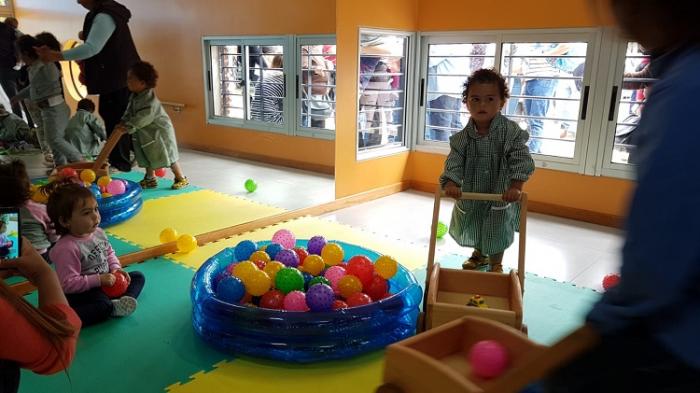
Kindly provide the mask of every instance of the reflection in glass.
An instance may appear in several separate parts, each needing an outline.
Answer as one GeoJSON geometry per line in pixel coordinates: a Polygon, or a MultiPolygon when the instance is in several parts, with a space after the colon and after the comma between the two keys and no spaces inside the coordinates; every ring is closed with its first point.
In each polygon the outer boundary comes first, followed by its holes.
{"type": "Polygon", "coordinates": [[[300,97],[301,107],[300,126],[308,128],[316,128],[330,130],[335,130],[335,95],[336,73],[335,69],[336,55],[336,45],[306,45],[301,47],[301,77],[299,89],[301,92],[300,97]]]}

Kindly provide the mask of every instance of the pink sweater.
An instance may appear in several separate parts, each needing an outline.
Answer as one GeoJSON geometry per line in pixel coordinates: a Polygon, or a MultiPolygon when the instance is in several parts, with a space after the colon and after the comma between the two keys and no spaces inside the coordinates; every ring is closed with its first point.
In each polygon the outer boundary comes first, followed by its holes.
{"type": "Polygon", "coordinates": [[[23,235],[29,239],[40,254],[43,254],[51,244],[56,242],[58,237],[48,216],[45,205],[29,200],[22,207],[21,230],[23,235]]]}
{"type": "Polygon", "coordinates": [[[100,286],[100,274],[112,272],[117,269],[121,269],[121,265],[103,230],[98,227],[92,234],[82,237],[77,237],[69,234],[62,236],[50,251],[50,258],[55,265],[58,278],[65,293],[81,293],[100,286]]]}

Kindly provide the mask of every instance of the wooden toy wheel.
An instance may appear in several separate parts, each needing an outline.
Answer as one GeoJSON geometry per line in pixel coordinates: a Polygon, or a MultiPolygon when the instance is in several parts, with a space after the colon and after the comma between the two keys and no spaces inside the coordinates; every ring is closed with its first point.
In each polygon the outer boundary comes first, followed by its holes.
{"type": "Polygon", "coordinates": [[[391,383],[385,383],[381,385],[375,390],[375,393],[403,393],[403,390],[398,386],[391,383]]]}

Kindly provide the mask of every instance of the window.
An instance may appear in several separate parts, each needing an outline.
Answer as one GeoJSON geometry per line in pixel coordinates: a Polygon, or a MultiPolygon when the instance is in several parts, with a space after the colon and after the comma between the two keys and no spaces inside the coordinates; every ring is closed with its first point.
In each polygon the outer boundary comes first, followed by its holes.
{"type": "Polygon", "coordinates": [[[321,137],[333,137],[335,130],[336,98],[336,47],[334,37],[305,38],[297,39],[298,66],[297,89],[297,135],[309,135],[321,137]]]}
{"type": "Polygon", "coordinates": [[[357,130],[358,136],[358,156],[365,158],[406,150],[406,114],[407,102],[409,41],[410,33],[385,32],[364,30],[360,34],[360,46],[358,100],[357,130]]]}
{"type": "Polygon", "coordinates": [[[12,0],[0,0],[0,20],[4,21],[5,18],[14,16],[13,5],[13,4],[12,0]]]}

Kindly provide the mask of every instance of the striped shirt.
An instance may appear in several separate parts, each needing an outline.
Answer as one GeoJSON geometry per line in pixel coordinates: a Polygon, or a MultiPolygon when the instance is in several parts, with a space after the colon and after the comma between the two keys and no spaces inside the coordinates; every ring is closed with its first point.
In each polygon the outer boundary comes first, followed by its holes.
{"type": "Polygon", "coordinates": [[[262,78],[256,82],[255,89],[255,93],[251,100],[251,119],[271,123],[280,124],[284,123],[283,101],[285,94],[285,88],[283,75],[278,72],[264,72],[262,78]]]}
{"type": "MultiPolygon", "coordinates": [[[[534,170],[534,164],[526,144],[529,135],[515,123],[499,113],[491,122],[489,133],[485,135],[478,134],[471,119],[464,129],[450,138],[450,150],[440,182],[443,187],[450,180],[460,186],[463,192],[491,193],[502,194],[510,187],[511,181],[527,181],[534,170]]],[[[519,224],[519,203],[509,204],[502,202],[460,200],[455,205],[450,226],[450,234],[461,246],[474,247],[489,256],[503,251],[512,243],[514,234],[519,224]]]]}

